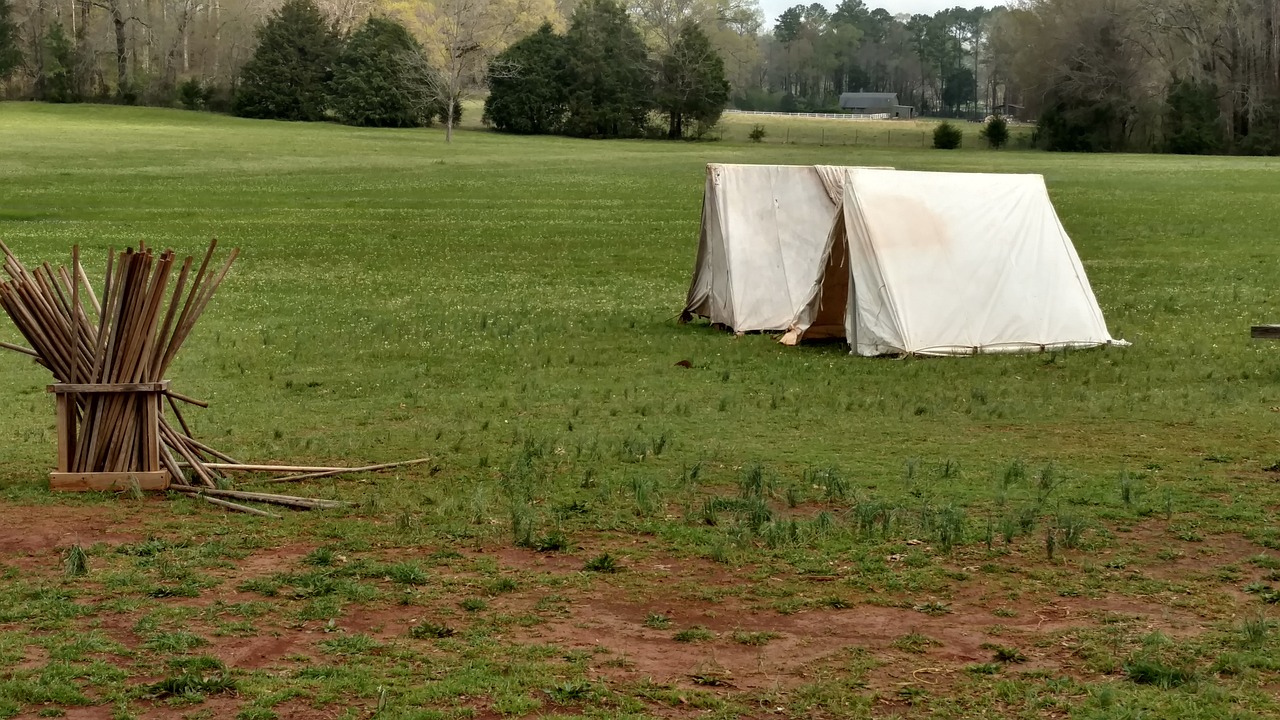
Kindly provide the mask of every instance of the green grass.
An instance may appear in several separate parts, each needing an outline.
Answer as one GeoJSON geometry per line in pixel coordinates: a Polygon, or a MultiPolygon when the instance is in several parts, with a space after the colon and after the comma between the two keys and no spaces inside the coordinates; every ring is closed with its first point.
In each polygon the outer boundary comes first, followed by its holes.
{"type": "MultiPolygon", "coordinates": [[[[767,132],[760,144],[820,145],[835,148],[848,147],[918,149],[932,148],[933,130],[942,120],[930,119],[904,120],[863,120],[726,113],[712,136],[727,142],[750,143],[749,135],[757,124],[767,132]]],[[[985,148],[986,144],[979,134],[983,127],[981,123],[953,119],[948,121],[963,132],[961,148],[985,148]]],[[[1033,126],[1011,124],[1008,148],[1029,148],[1033,126]]]]}
{"type": "Polygon", "coordinates": [[[591,142],[461,131],[448,147],[439,130],[389,131],[264,122],[163,110],[0,103],[0,237],[28,262],[63,262],[78,242],[96,279],[108,248],[149,242],[193,253],[213,236],[245,252],[172,369],[174,388],[212,403],[187,418],[207,442],[243,460],[359,464],[431,455],[432,463],[361,479],[304,484],[299,492],[353,501],[350,510],[289,514],[280,522],[225,514],[188,497],[51,496],[43,487],[55,454],[47,375],[16,354],[0,356],[6,412],[0,419],[0,513],[17,524],[62,504],[136,536],[118,546],[96,545],[88,523],[73,568],[64,549],[0,555],[0,718],[84,704],[143,717],[153,703],[231,702],[244,718],[354,709],[387,717],[594,712],[616,718],[698,713],[729,718],[780,706],[787,717],[846,717],[886,704],[903,716],[1186,716],[1275,716],[1280,642],[1271,618],[1279,537],[1274,408],[1280,407],[1280,348],[1247,340],[1249,323],[1280,321],[1274,274],[1280,163],[1272,159],[1061,155],[972,149],[944,153],[917,147],[928,125],[859,124],[883,143],[783,142],[747,143],[730,117],[720,143],[591,142]],[[879,361],[850,357],[838,346],[781,347],[768,336],[733,337],[700,325],[676,325],[696,247],[705,164],[710,161],[890,165],[898,168],[1043,173],[1112,330],[1133,347],[1051,355],[879,361]],[[829,641],[793,629],[859,621],[865,609],[896,615],[901,626],[866,647],[839,647],[763,691],[744,690],[732,672],[692,662],[646,684],[600,668],[630,668],[626,644],[568,645],[563,628],[590,628],[605,598],[622,622],[681,657],[731,648],[753,657],[829,641]],[[947,629],[961,623],[1013,654],[957,660],[947,629]],[[285,645],[260,669],[208,663],[228,649],[275,639],[285,645]],[[1067,677],[1038,675],[1016,659],[1056,653],[1067,677]],[[898,686],[924,663],[946,665],[945,683],[898,686]],[[1150,623],[1187,633],[1170,645],[1150,638],[1150,623]],[[749,611],[751,629],[714,633],[696,623],[726,629],[749,611]]]}

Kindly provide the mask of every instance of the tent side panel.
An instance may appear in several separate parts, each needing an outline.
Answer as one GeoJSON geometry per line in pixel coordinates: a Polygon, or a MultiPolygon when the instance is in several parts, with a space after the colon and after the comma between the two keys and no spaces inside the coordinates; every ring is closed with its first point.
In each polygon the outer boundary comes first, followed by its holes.
{"type": "MultiPolygon", "coordinates": [[[[686,299],[686,304],[682,316],[687,320],[694,315],[711,318],[712,314],[711,296],[715,273],[725,271],[713,261],[713,251],[709,245],[714,236],[715,241],[724,242],[715,218],[714,199],[715,191],[708,167],[708,176],[705,182],[699,241],[693,276],[686,299]]],[[[713,322],[720,322],[712,317],[713,322]]]]}
{"type": "MultiPolygon", "coordinates": [[[[901,330],[901,351],[924,354],[961,354],[1103,344],[1111,341],[1087,282],[1058,220],[1039,176],[905,172],[856,174],[846,190],[846,208],[854,196],[865,228],[866,250],[881,272],[880,284],[901,330]]],[[[860,321],[875,313],[875,307],[864,307],[866,280],[858,277],[858,317],[860,321]]],[[[858,352],[864,352],[863,327],[859,327],[858,352]]],[[[855,274],[861,259],[855,258],[855,274]]]]}
{"type": "Polygon", "coordinates": [[[770,166],[727,166],[719,181],[721,231],[725,239],[729,280],[733,302],[734,328],[739,331],[779,331],[787,329],[800,306],[809,295],[820,274],[824,244],[837,212],[813,167],[770,166]]]}
{"type": "MultiPolygon", "coordinates": [[[[865,199],[857,193],[851,172],[846,180],[843,216],[848,246],[850,282],[853,291],[849,297],[845,314],[846,334],[854,353],[866,356],[904,353],[908,344],[902,319],[888,290],[888,283],[879,253],[879,246],[872,234],[873,230],[863,210],[865,199]]],[[[875,173],[869,173],[871,183],[875,183],[875,173]]],[[[859,176],[868,171],[859,171],[859,176]]]]}

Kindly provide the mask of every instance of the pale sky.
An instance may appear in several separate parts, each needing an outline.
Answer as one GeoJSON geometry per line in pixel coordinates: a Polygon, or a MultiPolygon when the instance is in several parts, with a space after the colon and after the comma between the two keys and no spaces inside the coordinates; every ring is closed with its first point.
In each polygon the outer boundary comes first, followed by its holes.
{"type": "MultiPolygon", "coordinates": [[[[997,0],[978,1],[968,0],[865,0],[867,6],[871,8],[882,7],[894,15],[902,13],[913,14],[917,13],[932,14],[940,10],[958,6],[969,7],[983,6],[988,7],[1004,3],[997,0]]],[[[765,17],[765,29],[772,29],[778,15],[789,7],[798,4],[809,5],[814,0],[760,0],[760,5],[765,17]]],[[[818,0],[830,10],[834,10],[840,0],[818,0]]]]}

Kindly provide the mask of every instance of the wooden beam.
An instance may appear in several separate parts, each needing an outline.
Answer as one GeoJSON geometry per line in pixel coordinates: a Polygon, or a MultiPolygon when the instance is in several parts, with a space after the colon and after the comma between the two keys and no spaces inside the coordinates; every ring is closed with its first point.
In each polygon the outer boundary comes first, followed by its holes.
{"type": "Polygon", "coordinates": [[[1251,338],[1258,339],[1263,339],[1280,340],[1280,325],[1259,325],[1251,327],[1251,338]]]}
{"type": "Polygon", "coordinates": [[[157,382],[135,383],[72,384],[66,383],[47,386],[47,392],[56,394],[79,393],[87,394],[110,393],[163,393],[168,390],[169,380],[157,382]]]}
{"type": "Polygon", "coordinates": [[[141,490],[167,490],[170,483],[170,473],[163,470],[153,472],[106,472],[72,473],[55,472],[50,474],[50,489],[54,491],[106,491],[127,489],[132,482],[136,481],[141,490]]]}

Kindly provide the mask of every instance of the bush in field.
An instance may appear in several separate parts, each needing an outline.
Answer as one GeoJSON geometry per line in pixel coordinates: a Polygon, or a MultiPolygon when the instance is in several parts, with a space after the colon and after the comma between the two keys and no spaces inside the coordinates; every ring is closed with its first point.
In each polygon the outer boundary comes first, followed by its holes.
{"type": "Polygon", "coordinates": [[[753,142],[759,143],[763,141],[767,134],[767,132],[764,126],[760,124],[753,125],[753,127],[748,136],[753,142]]]}
{"type": "Polygon", "coordinates": [[[944,121],[937,126],[933,133],[933,147],[936,149],[956,149],[960,147],[962,138],[962,131],[957,127],[948,122],[944,121]]]}
{"type": "Polygon", "coordinates": [[[988,120],[981,132],[981,136],[987,143],[990,148],[995,149],[999,149],[1006,145],[1009,138],[1009,133],[1007,121],[1001,115],[995,115],[988,120]]]}
{"type": "Polygon", "coordinates": [[[566,74],[567,108],[564,130],[569,135],[596,138],[639,137],[645,134],[653,104],[653,68],[645,41],[622,3],[617,0],[584,0],[574,10],[565,39],[567,50],[566,74]]]}
{"type": "Polygon", "coordinates": [[[234,113],[243,117],[303,121],[324,120],[334,65],[340,50],[340,40],[313,0],[289,0],[257,30],[258,48],[241,72],[241,80],[234,102],[234,113]]]}
{"type": "Polygon", "coordinates": [[[375,127],[414,127],[431,124],[434,107],[431,101],[431,71],[424,58],[421,46],[402,24],[388,18],[370,17],[347,41],[335,64],[331,98],[332,110],[339,121],[349,125],[375,127]]]}

